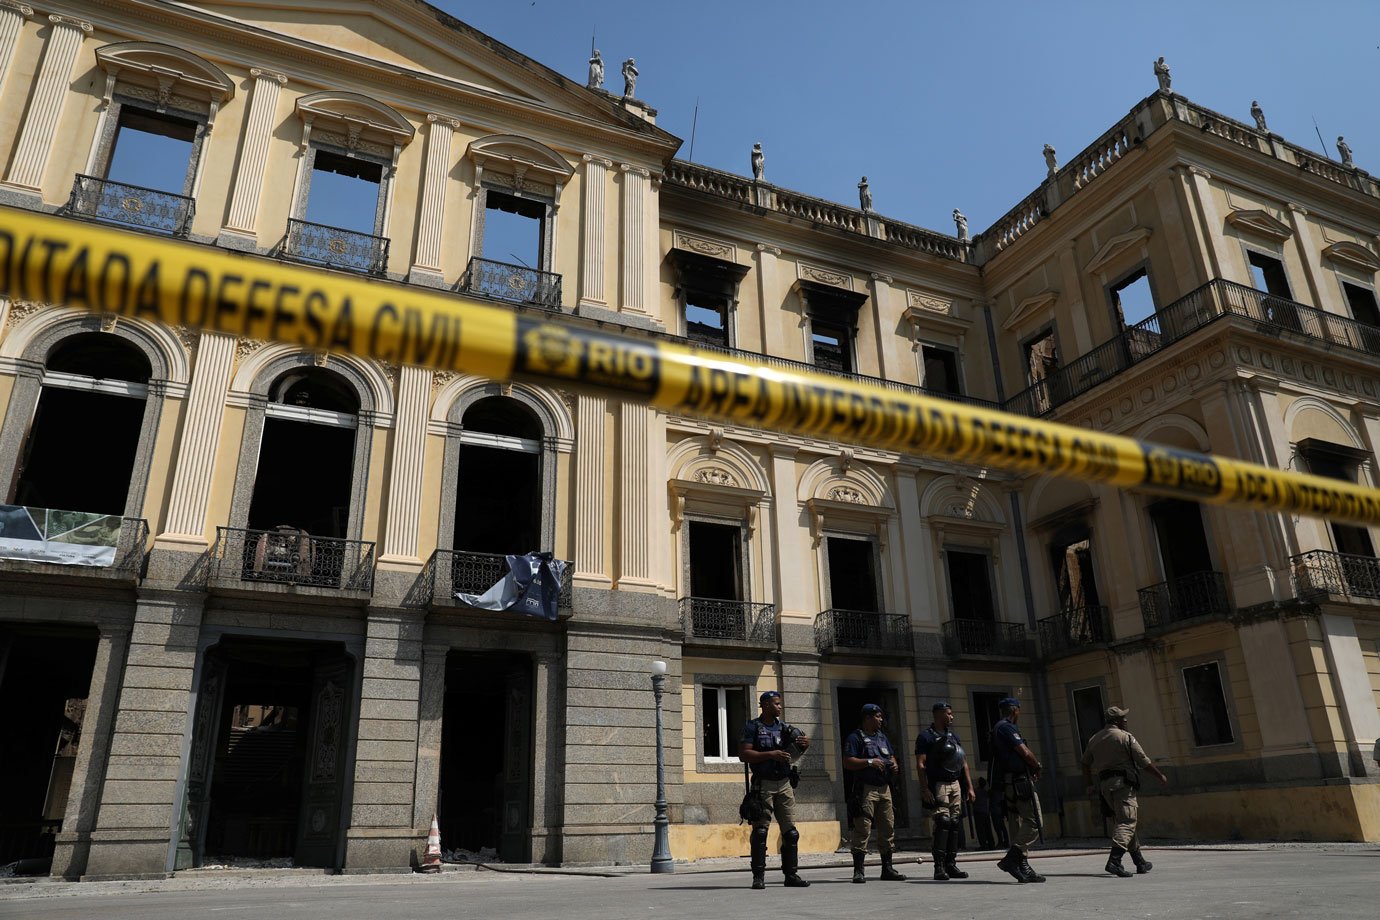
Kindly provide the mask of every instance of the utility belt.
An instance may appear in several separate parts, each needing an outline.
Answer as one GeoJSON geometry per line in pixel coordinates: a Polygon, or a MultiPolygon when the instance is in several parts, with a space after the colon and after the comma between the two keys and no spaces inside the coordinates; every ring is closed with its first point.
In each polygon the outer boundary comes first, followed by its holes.
{"type": "Polygon", "coordinates": [[[1123,768],[1113,768],[1100,771],[1098,775],[1099,781],[1117,777],[1123,778],[1128,786],[1134,790],[1138,790],[1140,786],[1138,771],[1134,771],[1123,768]]]}
{"type": "Polygon", "coordinates": [[[1029,801],[1035,798],[1035,785],[1031,776],[1027,773],[1008,773],[1002,778],[1010,790],[1013,798],[1022,801],[1029,801]]]}

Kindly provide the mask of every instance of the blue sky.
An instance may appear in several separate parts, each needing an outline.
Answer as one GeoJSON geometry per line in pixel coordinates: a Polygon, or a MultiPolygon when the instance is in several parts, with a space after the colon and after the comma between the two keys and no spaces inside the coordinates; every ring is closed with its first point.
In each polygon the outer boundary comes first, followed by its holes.
{"type": "Polygon", "coordinates": [[[620,62],[633,55],[641,72],[636,94],[659,110],[658,125],[684,139],[679,157],[690,158],[691,125],[699,101],[693,160],[748,175],[751,144],[763,142],[768,182],[833,200],[856,205],[858,177],[868,175],[878,212],[951,234],[953,207],[964,209],[974,233],[986,228],[1033,189],[1044,176],[1042,144],[1053,144],[1063,165],[1156,87],[1151,62],[1163,54],[1172,69],[1174,88],[1196,102],[1249,123],[1251,101],[1259,99],[1272,130],[1310,149],[1321,150],[1315,119],[1333,157],[1336,135],[1345,134],[1359,166],[1380,175],[1380,130],[1374,86],[1380,71],[1380,2],[1355,0],[1312,5],[1274,0],[1164,0],[1154,3],[1092,2],[826,2],[822,0],[674,3],[617,0],[440,0],[439,7],[570,78],[584,82],[592,30],[608,67],[607,87],[621,93],[620,62]]]}

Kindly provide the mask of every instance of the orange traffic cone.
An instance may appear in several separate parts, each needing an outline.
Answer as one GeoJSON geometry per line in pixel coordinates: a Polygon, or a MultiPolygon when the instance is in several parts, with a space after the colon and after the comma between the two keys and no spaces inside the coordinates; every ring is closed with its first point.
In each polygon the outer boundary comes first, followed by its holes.
{"type": "Polygon", "coordinates": [[[428,836],[426,848],[421,863],[420,872],[440,872],[442,864],[439,827],[437,818],[434,814],[428,836]]]}

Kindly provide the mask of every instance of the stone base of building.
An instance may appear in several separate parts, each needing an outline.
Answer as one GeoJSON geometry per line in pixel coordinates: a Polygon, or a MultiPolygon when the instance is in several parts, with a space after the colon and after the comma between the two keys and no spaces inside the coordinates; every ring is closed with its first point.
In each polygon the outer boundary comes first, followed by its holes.
{"type": "MultiPolygon", "coordinates": [[[[721,857],[748,857],[750,848],[749,839],[751,828],[747,825],[708,824],[704,825],[675,825],[670,828],[670,847],[673,858],[677,860],[693,860],[721,857]]],[[[797,823],[797,829],[800,834],[799,849],[800,853],[835,853],[843,837],[843,829],[839,821],[813,821],[797,823]]],[[[769,830],[768,854],[779,853],[780,836],[778,827],[774,823],[769,830]]]]}

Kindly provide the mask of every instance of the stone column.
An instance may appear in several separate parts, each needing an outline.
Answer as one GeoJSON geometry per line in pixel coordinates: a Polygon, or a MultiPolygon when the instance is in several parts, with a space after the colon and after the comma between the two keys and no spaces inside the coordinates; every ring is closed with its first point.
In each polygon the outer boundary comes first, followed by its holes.
{"type": "Polygon", "coordinates": [[[1205,229],[1199,220],[1194,195],[1193,178],[1189,166],[1177,166],[1170,169],[1172,188],[1178,207],[1178,217],[1184,230],[1183,238],[1192,263],[1192,269],[1197,272],[1196,282],[1206,281],[1219,276],[1214,245],[1205,238],[1205,229]]]}
{"type": "Polygon", "coordinates": [[[607,531],[605,491],[607,398],[580,393],[577,397],[577,433],[575,462],[576,484],[575,535],[574,561],[576,579],[606,583],[610,582],[605,537],[607,531]]]}
{"type": "Polygon", "coordinates": [[[664,445],[652,442],[654,409],[635,403],[622,403],[619,410],[618,465],[621,492],[618,499],[619,519],[618,587],[651,586],[654,582],[656,536],[651,525],[652,518],[651,509],[656,498],[653,492],[652,466],[648,452],[664,451],[664,445]]]}
{"type": "Polygon", "coordinates": [[[1364,776],[1374,767],[1369,761],[1375,739],[1380,738],[1380,718],[1354,619],[1345,615],[1323,614],[1319,618],[1332,691],[1337,701],[1343,737],[1349,757],[1349,770],[1343,775],[1364,776]]]}
{"type": "Polygon", "coordinates": [[[429,125],[424,169],[422,198],[418,226],[415,258],[409,274],[409,281],[439,286],[443,283],[442,273],[444,209],[449,173],[451,166],[451,149],[454,132],[461,126],[459,120],[448,117],[429,113],[426,118],[429,125]]]}
{"type": "Polygon", "coordinates": [[[783,326],[784,318],[777,282],[777,264],[782,252],[780,248],[759,243],[756,247],[758,266],[757,276],[759,291],[759,301],[761,312],[761,344],[766,354],[787,356],[794,353],[787,348],[786,336],[783,326]]]}
{"type": "Polygon", "coordinates": [[[52,146],[63,104],[68,95],[74,63],[82,41],[94,29],[90,22],[54,14],[47,17],[51,25],[51,31],[34,85],[6,180],[7,184],[39,192],[52,146]]]}
{"type": "Polygon", "coordinates": [[[416,855],[419,841],[413,818],[417,800],[418,734],[422,669],[422,618],[413,611],[372,608],[368,610],[353,790],[345,860],[346,869],[407,866],[416,855]]]}
{"type": "Polygon", "coordinates": [[[447,655],[450,649],[447,644],[427,644],[423,646],[417,739],[417,759],[412,824],[415,829],[429,829],[432,818],[438,813],[440,769],[447,655]]]}
{"type": "Polygon", "coordinates": [[[204,546],[207,542],[207,510],[221,428],[225,412],[225,399],[234,363],[236,338],[226,334],[207,331],[199,334],[195,366],[188,392],[186,411],[173,472],[173,479],[165,532],[158,539],[204,546]]]}
{"type": "Polygon", "coordinates": [[[253,67],[250,72],[254,80],[244,132],[237,173],[233,181],[231,202],[228,219],[221,236],[239,235],[242,245],[254,246],[256,242],[256,224],[272,132],[276,121],[277,105],[281,89],[287,79],[285,75],[253,67]]]}
{"type": "Polygon", "coordinates": [[[417,563],[424,453],[427,430],[427,416],[433,375],[432,370],[404,365],[399,370],[398,401],[393,432],[393,452],[387,499],[387,514],[380,563],[417,563]]]}
{"type": "Polygon", "coordinates": [[[773,520],[777,556],[771,569],[776,579],[776,593],[779,616],[811,616],[818,611],[811,610],[810,585],[811,579],[798,577],[799,573],[812,573],[814,567],[802,542],[808,532],[800,526],[801,510],[796,497],[797,483],[795,465],[796,447],[780,444],[771,444],[770,472],[773,496],[773,520]]]}
{"type": "Polygon", "coordinates": [[[621,235],[622,281],[621,290],[622,310],[647,315],[651,302],[648,293],[650,274],[655,269],[655,259],[648,261],[646,241],[650,195],[650,173],[646,169],[622,163],[620,169],[623,175],[622,190],[622,231],[621,235]]]}
{"type": "MultiPolygon", "coordinates": [[[[1326,309],[1327,305],[1320,279],[1323,272],[1319,254],[1323,247],[1314,239],[1313,228],[1309,221],[1307,209],[1291,202],[1287,208],[1288,221],[1294,232],[1293,237],[1300,263],[1303,267],[1313,306],[1321,310],[1326,309]]],[[[1347,311],[1340,311],[1344,316],[1347,311]]],[[[1333,289],[1330,285],[1328,291],[1333,289]]]]}
{"type": "Polygon", "coordinates": [[[533,714],[534,734],[532,784],[531,855],[533,862],[556,866],[561,862],[561,829],[563,823],[560,802],[560,779],[564,771],[565,728],[560,656],[553,654],[536,654],[533,693],[533,714]]]}
{"type": "Polygon", "coordinates": [[[32,7],[14,0],[0,0],[0,90],[2,90],[24,20],[34,15],[32,7]]]}
{"type": "Polygon", "coordinates": [[[190,742],[190,722],[204,596],[175,591],[152,591],[144,588],[138,600],[109,749],[99,807],[91,833],[85,877],[161,875],[171,870],[171,839],[180,823],[185,762],[190,742]]]}
{"type": "Polygon", "coordinates": [[[1225,221],[1218,209],[1210,181],[1211,175],[1207,170],[1192,165],[1189,169],[1189,181],[1199,218],[1198,224],[1202,227],[1206,238],[1205,242],[1213,278],[1226,278],[1226,267],[1233,263],[1225,249],[1226,244],[1222,237],[1222,229],[1225,221]]]}
{"type": "Polygon", "coordinates": [[[605,251],[606,219],[607,172],[613,165],[611,160],[585,154],[581,159],[585,165],[583,181],[583,216],[581,266],[579,304],[607,307],[605,251]]]}
{"type": "Polygon", "coordinates": [[[130,625],[102,623],[91,678],[81,736],[62,825],[63,831],[58,834],[51,875],[75,880],[85,873],[92,831],[95,824],[98,803],[115,717],[115,710],[131,632],[130,625]]]}

